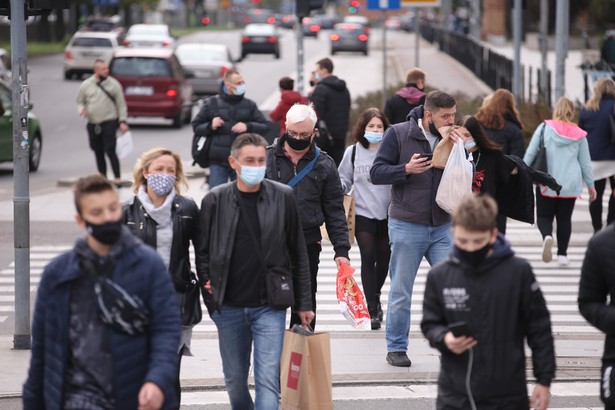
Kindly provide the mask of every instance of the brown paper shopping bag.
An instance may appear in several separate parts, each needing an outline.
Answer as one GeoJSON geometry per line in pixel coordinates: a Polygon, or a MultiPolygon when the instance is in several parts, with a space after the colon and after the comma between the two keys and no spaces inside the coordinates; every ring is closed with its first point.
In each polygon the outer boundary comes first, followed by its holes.
{"type": "Polygon", "coordinates": [[[328,333],[317,333],[311,336],[305,336],[287,330],[285,334],[280,367],[281,399],[281,410],[308,410],[312,409],[325,410],[332,409],[332,389],[330,343],[330,337],[328,333]]]}
{"type": "MultiPolygon", "coordinates": [[[[345,215],[348,229],[349,239],[350,244],[353,245],[355,242],[355,221],[356,217],[355,210],[355,200],[353,196],[349,195],[344,195],[343,202],[345,211],[345,215]]],[[[320,228],[322,238],[326,240],[330,240],[326,227],[325,223],[323,223],[320,228]]]]}

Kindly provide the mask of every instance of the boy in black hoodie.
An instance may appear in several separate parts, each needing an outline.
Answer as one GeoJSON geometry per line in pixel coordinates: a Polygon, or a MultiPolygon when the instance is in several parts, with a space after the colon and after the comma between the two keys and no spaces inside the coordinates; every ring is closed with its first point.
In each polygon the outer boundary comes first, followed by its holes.
{"type": "Polygon", "coordinates": [[[490,196],[473,194],[464,198],[453,215],[454,249],[449,259],[433,268],[428,275],[425,290],[421,328],[430,345],[441,352],[441,368],[438,384],[437,409],[460,409],[546,409],[549,403],[549,386],[555,375],[555,360],[550,318],[543,295],[528,262],[516,256],[505,238],[497,233],[496,220],[498,212],[496,202],[490,196]],[[532,351],[533,370],[536,384],[528,403],[528,394],[526,386],[524,338],[532,351]]]}

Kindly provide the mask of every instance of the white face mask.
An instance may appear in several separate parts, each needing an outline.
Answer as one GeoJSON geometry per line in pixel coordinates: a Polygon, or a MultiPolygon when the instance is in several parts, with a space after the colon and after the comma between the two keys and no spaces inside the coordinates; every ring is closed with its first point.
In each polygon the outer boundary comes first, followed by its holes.
{"type": "Polygon", "coordinates": [[[266,166],[262,166],[258,167],[251,166],[241,165],[241,171],[239,176],[243,182],[247,185],[251,187],[255,186],[261,183],[265,176],[266,170],[266,166]]]}
{"type": "Polygon", "coordinates": [[[465,147],[466,151],[471,152],[475,151],[478,148],[474,140],[475,139],[468,139],[464,144],[464,149],[465,147]]]}

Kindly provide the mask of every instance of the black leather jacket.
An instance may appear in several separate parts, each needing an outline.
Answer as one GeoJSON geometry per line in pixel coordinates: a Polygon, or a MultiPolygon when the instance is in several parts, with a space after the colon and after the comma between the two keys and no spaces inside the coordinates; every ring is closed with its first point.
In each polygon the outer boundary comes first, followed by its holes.
{"type": "MultiPolygon", "coordinates": [[[[294,310],[299,311],[309,311],[313,309],[311,301],[311,289],[307,255],[296,203],[292,189],[284,185],[265,179],[261,184],[257,205],[262,244],[261,242],[264,259],[269,267],[285,267],[292,273],[295,301],[294,310]]],[[[198,252],[204,257],[197,261],[197,271],[204,274],[199,278],[204,285],[209,279],[211,286],[211,294],[203,293],[205,303],[210,314],[215,310],[221,311],[228,280],[231,256],[240,257],[232,254],[239,214],[238,191],[236,183],[232,182],[214,188],[204,197],[201,205],[200,220],[202,238],[198,252]]]]}
{"type": "MultiPolygon", "coordinates": [[[[306,244],[314,243],[321,240],[320,226],[326,222],[326,227],[335,251],[335,257],[349,257],[350,246],[343,200],[343,195],[339,174],[334,160],[322,151],[311,171],[294,187],[306,244]]],[[[286,184],[295,177],[295,172],[292,163],[286,156],[283,150],[283,144],[279,144],[278,138],[267,149],[266,165],[267,164],[266,178],[286,184]]],[[[297,167],[297,174],[315,157],[315,146],[313,145],[304,157],[299,160],[297,167]]]]}
{"type": "MultiPolygon", "coordinates": [[[[201,257],[197,246],[201,238],[199,220],[199,210],[194,200],[180,195],[176,195],[172,209],[173,235],[169,267],[175,288],[179,292],[184,291],[190,282],[190,274],[191,270],[189,252],[190,241],[192,241],[195,249],[196,264],[198,269],[198,262],[201,257]]],[[[138,198],[134,198],[123,206],[123,214],[124,222],[136,236],[140,238],[144,243],[156,249],[156,223],[148,214],[138,198]]]]}

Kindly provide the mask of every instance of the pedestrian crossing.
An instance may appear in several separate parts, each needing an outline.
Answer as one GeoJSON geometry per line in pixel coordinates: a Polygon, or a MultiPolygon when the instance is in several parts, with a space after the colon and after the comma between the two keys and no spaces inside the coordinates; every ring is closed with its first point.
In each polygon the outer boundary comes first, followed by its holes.
{"type": "MultiPolygon", "coordinates": [[[[577,234],[568,250],[570,265],[562,267],[555,262],[543,263],[541,255],[540,235],[535,227],[515,221],[509,221],[507,233],[517,254],[530,262],[544,294],[551,314],[553,332],[558,335],[598,334],[597,330],[588,324],[579,314],[576,302],[580,269],[585,251],[585,244],[590,235],[577,234]],[[532,238],[533,242],[528,243],[528,238],[532,238]]],[[[332,246],[327,242],[323,242],[318,278],[317,309],[317,329],[321,331],[338,332],[365,332],[353,328],[340,312],[336,296],[336,267],[333,260],[334,254],[332,246]]],[[[4,326],[12,326],[14,311],[14,263],[0,270],[0,329],[4,326]]],[[[65,251],[71,249],[70,245],[32,247],[31,252],[30,268],[31,280],[30,288],[32,293],[31,300],[34,304],[36,290],[43,270],[50,260],[65,251]]],[[[411,315],[411,332],[418,333],[422,312],[422,303],[426,277],[430,267],[424,259],[419,269],[414,287],[411,315]]],[[[205,313],[204,320],[192,329],[196,333],[211,334],[216,332],[216,327],[205,313]]],[[[355,279],[361,288],[359,248],[354,245],[350,252],[351,265],[356,268],[355,279]]],[[[390,283],[388,277],[382,292],[381,301],[386,319],[386,308],[388,292],[390,283]]],[[[381,330],[375,331],[384,333],[384,325],[381,330]]]]}

